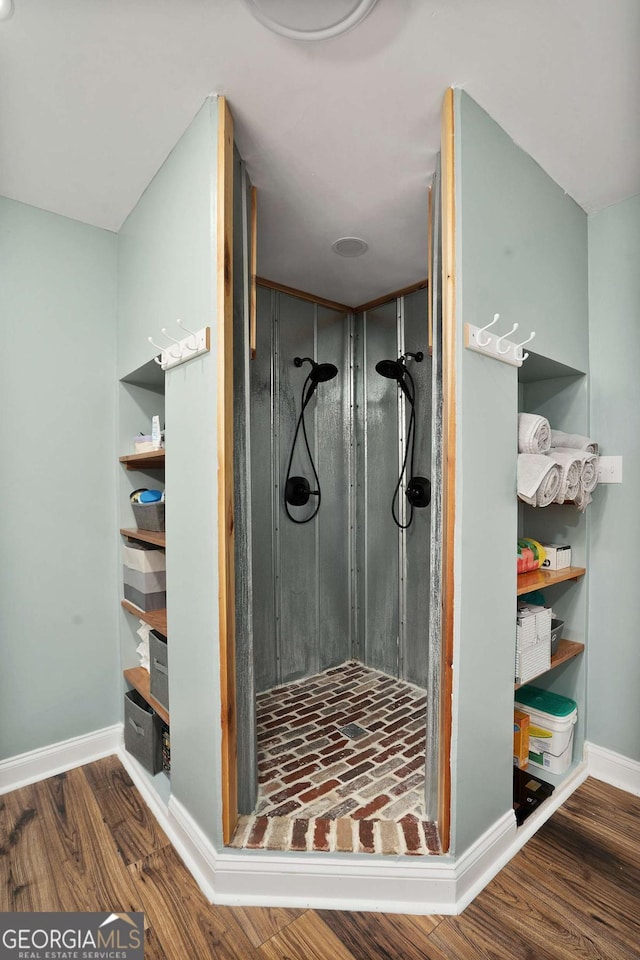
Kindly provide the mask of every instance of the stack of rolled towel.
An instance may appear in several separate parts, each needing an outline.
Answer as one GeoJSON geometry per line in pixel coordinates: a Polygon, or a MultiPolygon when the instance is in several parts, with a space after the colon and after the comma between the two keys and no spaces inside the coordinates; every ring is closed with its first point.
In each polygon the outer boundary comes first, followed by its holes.
{"type": "Polygon", "coordinates": [[[525,413],[519,414],[518,459],[518,498],[533,506],[546,506],[552,503],[575,502],[580,511],[584,511],[592,499],[591,494],[597,485],[598,467],[598,444],[587,437],[551,429],[549,422],[544,417],[525,413]]]}

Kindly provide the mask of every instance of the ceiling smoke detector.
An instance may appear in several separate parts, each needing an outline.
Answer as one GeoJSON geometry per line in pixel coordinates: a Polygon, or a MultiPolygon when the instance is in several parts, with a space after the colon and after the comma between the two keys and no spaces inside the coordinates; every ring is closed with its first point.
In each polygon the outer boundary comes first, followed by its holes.
{"type": "Polygon", "coordinates": [[[334,252],[344,257],[357,257],[363,255],[368,249],[368,244],[362,239],[354,237],[345,237],[337,240],[331,245],[334,252]]]}
{"type": "Polygon", "coordinates": [[[317,41],[333,38],[352,29],[360,23],[374,7],[378,0],[243,0],[255,18],[270,30],[289,39],[305,41],[317,41]]]}

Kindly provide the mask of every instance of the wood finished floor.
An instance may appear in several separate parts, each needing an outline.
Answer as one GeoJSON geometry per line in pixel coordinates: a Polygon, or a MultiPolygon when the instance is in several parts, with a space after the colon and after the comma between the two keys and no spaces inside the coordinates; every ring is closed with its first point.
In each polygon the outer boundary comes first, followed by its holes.
{"type": "Polygon", "coordinates": [[[117,758],[111,757],[0,797],[0,911],[143,910],[146,918],[145,960],[397,960],[638,960],[640,951],[640,799],[589,779],[460,917],[443,918],[283,909],[213,907],[208,903],[153,818],[117,758]]]}

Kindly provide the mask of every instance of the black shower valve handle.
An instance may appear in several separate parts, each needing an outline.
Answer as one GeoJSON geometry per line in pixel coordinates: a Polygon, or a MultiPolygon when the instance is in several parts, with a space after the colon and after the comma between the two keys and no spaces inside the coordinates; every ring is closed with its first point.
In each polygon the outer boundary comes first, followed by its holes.
{"type": "Polygon", "coordinates": [[[303,506],[307,504],[311,496],[320,496],[320,490],[311,490],[309,482],[305,477],[299,476],[294,476],[287,479],[285,487],[285,499],[287,503],[293,506],[303,506]]]}
{"type": "Polygon", "coordinates": [[[429,506],[431,499],[431,482],[429,478],[418,476],[412,476],[405,490],[405,495],[412,507],[423,508],[429,506]]]}

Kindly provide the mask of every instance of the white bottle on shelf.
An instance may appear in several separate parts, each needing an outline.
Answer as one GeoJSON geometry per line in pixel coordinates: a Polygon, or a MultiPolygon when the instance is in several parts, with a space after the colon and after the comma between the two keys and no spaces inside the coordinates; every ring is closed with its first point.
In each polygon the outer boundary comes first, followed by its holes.
{"type": "Polygon", "coordinates": [[[153,449],[157,450],[160,449],[162,444],[161,441],[160,420],[159,416],[153,416],[152,421],[152,431],[151,436],[153,449]]]}

